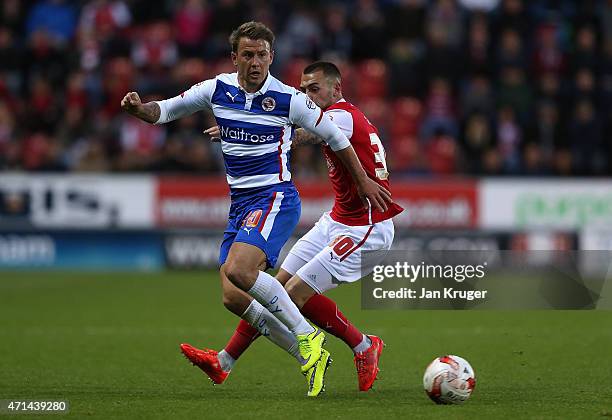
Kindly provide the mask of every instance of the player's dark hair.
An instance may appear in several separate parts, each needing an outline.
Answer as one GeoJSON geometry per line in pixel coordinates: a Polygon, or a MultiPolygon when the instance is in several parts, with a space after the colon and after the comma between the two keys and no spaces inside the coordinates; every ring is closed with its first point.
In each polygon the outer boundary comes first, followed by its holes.
{"type": "Polygon", "coordinates": [[[340,71],[336,65],[330,62],[321,61],[317,61],[309,65],[303,70],[303,74],[310,74],[318,71],[322,71],[326,78],[335,78],[341,81],[341,75],[340,71]]]}
{"type": "Polygon", "coordinates": [[[274,34],[267,26],[262,23],[253,21],[249,21],[241,25],[230,34],[229,41],[233,52],[237,52],[240,39],[244,37],[254,40],[258,40],[262,39],[268,42],[272,50],[275,38],[274,34]]]}

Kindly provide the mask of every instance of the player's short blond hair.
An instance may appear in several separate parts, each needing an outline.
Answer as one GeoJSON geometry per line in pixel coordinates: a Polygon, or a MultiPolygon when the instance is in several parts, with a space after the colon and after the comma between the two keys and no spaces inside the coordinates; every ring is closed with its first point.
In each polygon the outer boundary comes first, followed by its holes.
{"type": "Polygon", "coordinates": [[[268,42],[272,50],[275,38],[274,33],[263,23],[254,21],[250,21],[242,24],[232,32],[229,38],[229,41],[233,52],[237,52],[240,39],[244,37],[254,40],[262,39],[268,42]]]}

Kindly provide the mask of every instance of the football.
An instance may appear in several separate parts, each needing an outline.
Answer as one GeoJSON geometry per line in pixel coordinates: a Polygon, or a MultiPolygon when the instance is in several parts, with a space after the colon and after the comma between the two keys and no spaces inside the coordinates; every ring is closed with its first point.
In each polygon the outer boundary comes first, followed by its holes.
{"type": "Polygon", "coordinates": [[[438,357],[431,362],[426,369],[423,379],[423,383],[425,391],[430,398],[437,404],[460,404],[466,401],[470,396],[476,384],[475,375],[474,371],[470,364],[464,359],[460,357],[452,355],[438,357]]]}

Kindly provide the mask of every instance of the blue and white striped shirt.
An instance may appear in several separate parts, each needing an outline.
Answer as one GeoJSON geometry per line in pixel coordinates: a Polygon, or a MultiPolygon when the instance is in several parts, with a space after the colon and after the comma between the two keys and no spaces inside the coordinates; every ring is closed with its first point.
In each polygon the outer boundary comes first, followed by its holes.
{"type": "Polygon", "coordinates": [[[168,122],[204,109],[212,109],[221,133],[221,142],[228,184],[233,188],[245,189],[266,186],[291,180],[289,160],[292,136],[296,125],[300,126],[324,139],[335,150],[340,150],[349,146],[350,142],[342,133],[305,94],[269,75],[259,91],[252,93],[247,92],[238,85],[237,73],[223,74],[195,85],[179,96],[166,100],[157,102],[161,110],[161,114],[157,124],[168,122]]]}

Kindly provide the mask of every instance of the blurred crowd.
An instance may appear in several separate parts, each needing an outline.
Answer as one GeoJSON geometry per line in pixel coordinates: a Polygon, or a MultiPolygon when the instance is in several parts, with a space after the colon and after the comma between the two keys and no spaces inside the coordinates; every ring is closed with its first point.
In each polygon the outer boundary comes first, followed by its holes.
{"type": "MultiPolygon", "coordinates": [[[[302,67],[316,59],[332,60],[342,69],[345,98],[359,106],[379,129],[393,174],[453,175],[524,175],[603,176],[612,174],[612,0],[353,0],[316,1],[166,0],[153,2],[145,0],[1,0],[0,5],[0,171],[54,171],[223,173],[220,149],[201,133],[215,121],[205,112],[162,126],[149,125],[120,112],[120,99],[133,89],[146,101],[174,96],[196,83],[222,72],[233,72],[227,39],[231,31],[246,20],[259,20],[272,27],[277,37],[272,74],[297,87],[302,67]]],[[[306,146],[293,151],[292,166],[297,177],[323,177],[326,170],[317,148],[306,146]]]]}

